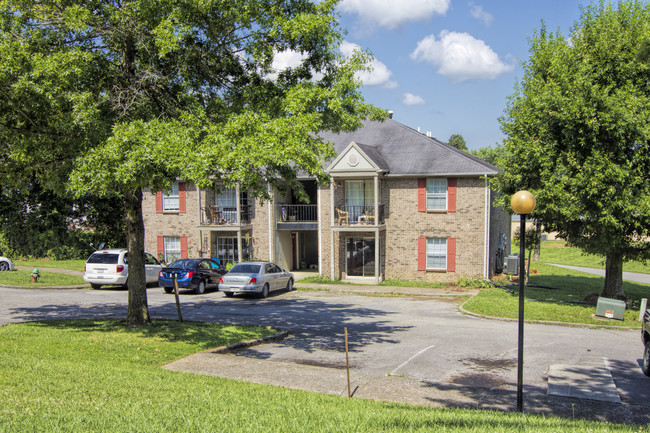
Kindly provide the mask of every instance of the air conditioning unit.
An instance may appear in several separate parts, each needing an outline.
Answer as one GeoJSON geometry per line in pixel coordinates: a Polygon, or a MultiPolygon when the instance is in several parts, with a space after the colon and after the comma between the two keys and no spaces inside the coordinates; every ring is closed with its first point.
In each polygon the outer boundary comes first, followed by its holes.
{"type": "Polygon", "coordinates": [[[506,258],[504,268],[504,272],[509,274],[518,275],[519,267],[519,257],[516,255],[512,255],[507,257],[506,258]]]}

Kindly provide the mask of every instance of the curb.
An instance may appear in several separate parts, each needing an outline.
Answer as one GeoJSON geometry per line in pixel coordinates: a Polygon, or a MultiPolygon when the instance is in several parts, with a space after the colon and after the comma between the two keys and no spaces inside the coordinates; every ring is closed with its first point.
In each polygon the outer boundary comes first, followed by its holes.
{"type": "Polygon", "coordinates": [[[280,341],[289,336],[289,331],[285,330],[281,330],[274,328],[270,328],[280,332],[273,335],[252,340],[230,344],[230,345],[217,348],[213,349],[208,349],[202,352],[219,354],[223,354],[230,353],[251,347],[267,343],[280,341]]]}
{"type": "MultiPolygon", "coordinates": [[[[564,322],[551,321],[533,320],[524,320],[524,323],[533,324],[538,324],[559,326],[580,328],[593,329],[603,329],[626,330],[641,330],[637,327],[619,326],[609,326],[592,324],[588,324],[564,322]]],[[[518,322],[518,319],[508,318],[489,316],[471,312],[463,308],[464,306],[469,300],[466,301],[458,307],[460,312],[469,316],[483,319],[507,322],[518,322]]]]}
{"type": "Polygon", "coordinates": [[[83,285],[61,286],[22,286],[4,285],[0,285],[0,288],[21,289],[25,289],[29,290],[34,289],[55,289],[59,290],[74,289],[78,289],[87,288],[89,287],[88,283],[83,285]]]}

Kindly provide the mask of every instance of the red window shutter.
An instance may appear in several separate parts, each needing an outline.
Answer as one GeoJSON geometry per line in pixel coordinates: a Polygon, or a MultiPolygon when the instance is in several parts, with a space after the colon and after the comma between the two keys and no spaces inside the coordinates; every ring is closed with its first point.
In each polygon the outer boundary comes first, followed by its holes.
{"type": "Polygon", "coordinates": [[[426,212],[426,178],[418,178],[418,212],[426,212]]]}
{"type": "Polygon", "coordinates": [[[180,237],[181,253],[181,258],[188,258],[188,253],[187,238],[186,236],[182,236],[180,237]]]}
{"type": "Polygon", "coordinates": [[[419,237],[418,240],[418,257],[417,261],[418,271],[425,271],[426,269],[426,238],[424,237],[419,237]]]}
{"type": "Polygon", "coordinates": [[[179,213],[185,213],[186,211],[186,192],[185,183],[179,183],[178,187],[179,189],[179,213]]]}
{"type": "Polygon", "coordinates": [[[448,178],[447,182],[448,184],[448,212],[456,212],[457,187],[457,178],[448,178]]]}
{"type": "Polygon", "coordinates": [[[447,272],[455,272],[456,250],[456,238],[447,238],[447,272]]]}
{"type": "Polygon", "coordinates": [[[162,191],[158,191],[156,194],[155,199],[155,212],[158,213],[163,213],[163,206],[162,191]]]}
{"type": "Polygon", "coordinates": [[[157,254],[163,254],[164,257],[164,237],[162,236],[157,236],[157,254]]]}

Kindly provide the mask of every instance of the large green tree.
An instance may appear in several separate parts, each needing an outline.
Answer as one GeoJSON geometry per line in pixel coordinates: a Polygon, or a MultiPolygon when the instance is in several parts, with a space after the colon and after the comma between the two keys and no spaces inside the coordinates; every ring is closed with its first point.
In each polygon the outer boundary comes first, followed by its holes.
{"type": "Polygon", "coordinates": [[[468,152],[468,148],[465,140],[463,136],[459,134],[452,134],[449,139],[448,144],[458,149],[463,151],[468,152]]]}
{"type": "Polygon", "coordinates": [[[586,252],[605,257],[606,276],[603,297],[623,298],[622,267],[625,260],[649,258],[650,244],[647,240],[650,228],[650,183],[647,176],[650,171],[650,77],[648,65],[639,60],[638,52],[650,30],[650,3],[637,1],[622,1],[616,5],[604,2],[584,7],[568,38],[542,28],[531,39],[530,58],[524,65],[524,76],[511,99],[501,125],[506,136],[504,157],[501,166],[504,174],[497,181],[498,189],[505,194],[504,205],[518,189],[529,189],[537,197],[537,206],[533,215],[547,230],[559,232],[559,236],[586,252]]]}
{"type": "Polygon", "coordinates": [[[335,11],[336,0],[132,0],[0,0],[0,104],[7,109],[0,113],[0,155],[4,179],[14,180],[17,173],[30,172],[46,186],[75,194],[118,194],[123,197],[127,245],[129,252],[129,298],[127,320],[131,325],[150,322],[144,278],[144,231],[141,207],[143,188],[168,190],[172,181],[180,177],[204,187],[218,179],[232,185],[236,183],[253,195],[267,196],[269,183],[273,186],[285,181],[299,189],[295,174],[299,170],[326,181],[323,165],[334,154],[331,145],[320,140],[318,133],[323,130],[351,130],[360,126],[360,117],[380,117],[384,113],[363,103],[354,74],[368,63],[365,52],[344,60],[338,53],[341,36],[335,11]],[[301,65],[277,71],[272,68],[276,54],[289,51],[301,56],[301,65]]]}

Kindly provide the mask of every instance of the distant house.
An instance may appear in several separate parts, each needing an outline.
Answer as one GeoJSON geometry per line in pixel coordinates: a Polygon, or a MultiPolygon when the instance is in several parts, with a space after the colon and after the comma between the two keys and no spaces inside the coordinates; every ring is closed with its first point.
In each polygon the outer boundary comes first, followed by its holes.
{"type": "MultiPolygon", "coordinates": [[[[310,204],[299,203],[290,191],[285,194],[275,193],[271,202],[259,203],[237,188],[218,188],[214,190],[198,190],[194,185],[177,182],[170,194],[154,193],[144,195],[145,247],[163,254],[169,260],[174,257],[203,256],[216,257],[224,261],[240,261],[252,258],[273,260],[286,269],[315,269],[323,276],[335,279],[380,281],[394,279],[452,282],[461,277],[488,277],[495,272],[498,247],[510,233],[510,216],[493,205],[493,196],[486,179],[497,174],[497,168],[475,157],[424,135],[389,118],[385,122],[365,121],[363,128],[351,133],[321,133],[324,139],[334,144],[337,156],[326,168],[332,179],[330,186],[319,186],[313,178],[300,179],[310,199],[310,204]]],[[[508,251],[499,253],[509,254],[509,241],[504,243],[508,251]]]]}

